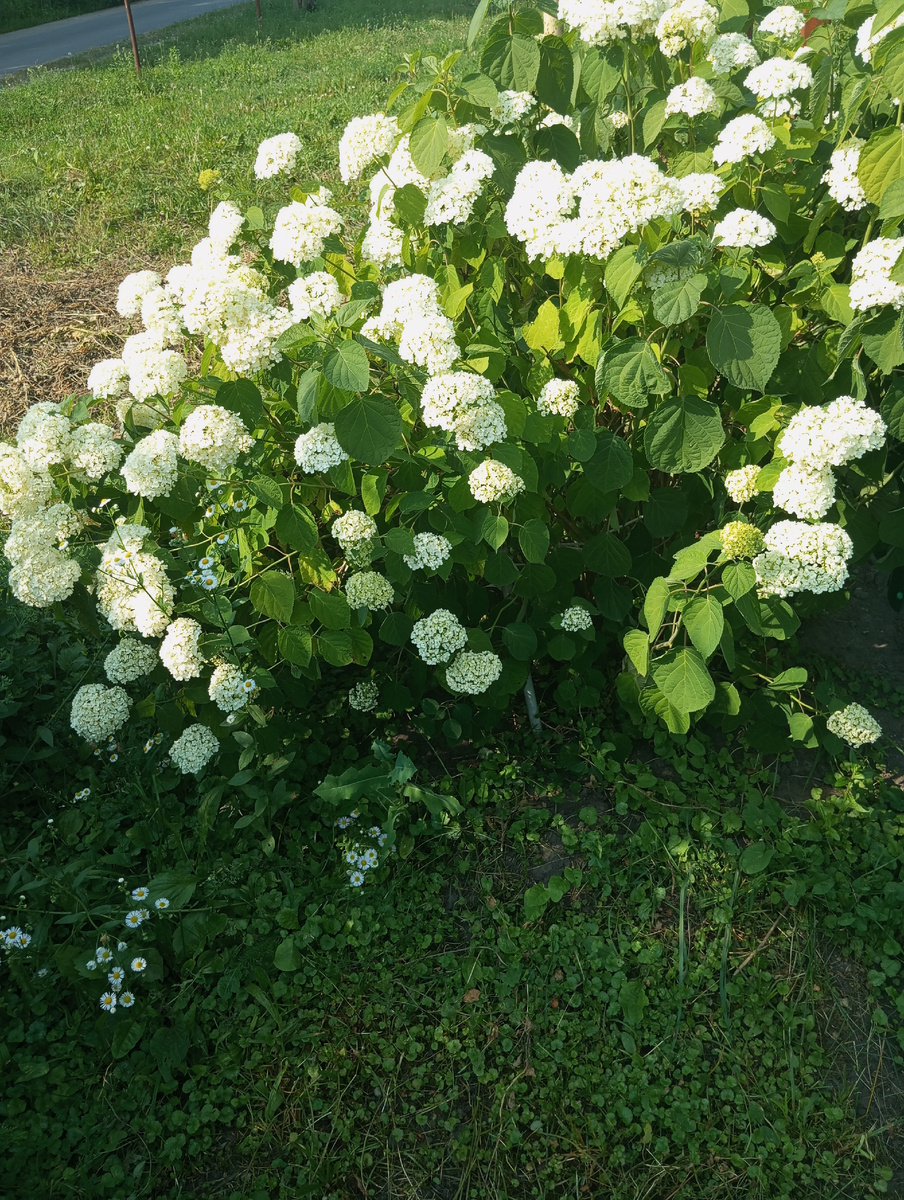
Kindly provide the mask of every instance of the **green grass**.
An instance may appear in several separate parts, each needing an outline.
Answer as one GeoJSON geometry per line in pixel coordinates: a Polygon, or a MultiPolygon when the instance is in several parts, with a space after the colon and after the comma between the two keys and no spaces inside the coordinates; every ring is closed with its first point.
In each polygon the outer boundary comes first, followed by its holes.
{"type": "Polygon", "coordinates": [[[119,0],[16,0],[15,7],[9,7],[0,12],[0,34],[34,26],[118,5],[119,0]]]}
{"type": "Polygon", "coordinates": [[[0,88],[0,245],[23,247],[36,261],[73,267],[109,258],[177,258],[202,235],[211,198],[197,187],[198,172],[208,167],[221,171],[221,192],[243,205],[260,198],[282,200],[285,181],[261,187],[251,173],[256,146],[263,138],[289,129],[298,132],[304,147],[298,170],[301,180],[337,184],[338,140],[349,117],[384,107],[401,55],[417,47],[440,53],[463,42],[470,7],[461,0],[391,0],[376,6],[368,0],[327,0],[316,13],[298,12],[290,0],[267,0],[263,36],[258,35],[253,4],[243,4],[164,30],[153,44],[142,43],[146,65],[139,84],[127,53],[84,69],[33,72],[27,85],[0,88]]]}

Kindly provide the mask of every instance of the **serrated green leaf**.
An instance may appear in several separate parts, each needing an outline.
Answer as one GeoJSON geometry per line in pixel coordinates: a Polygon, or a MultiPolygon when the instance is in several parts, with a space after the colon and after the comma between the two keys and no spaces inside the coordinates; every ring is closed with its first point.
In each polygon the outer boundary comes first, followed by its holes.
{"type": "Polygon", "coordinates": [[[314,588],[307,594],[307,600],[314,615],[326,628],[335,630],[348,629],[351,623],[351,611],[345,596],[341,592],[335,591],[328,592],[314,588]]]}
{"type": "Polygon", "coordinates": [[[574,68],[571,50],[560,36],[549,35],[540,42],[540,60],[536,83],[536,91],[538,99],[554,111],[563,114],[569,114],[574,81],[574,68]]]}
{"type": "Polygon", "coordinates": [[[267,571],[252,581],[250,591],[251,603],[257,612],[285,623],[290,622],[295,602],[295,590],[292,578],[278,571],[267,571]]]}
{"type": "Polygon", "coordinates": [[[537,637],[533,628],[528,624],[521,622],[513,622],[503,628],[502,634],[503,642],[513,657],[521,661],[530,662],[535,655],[537,648],[537,637]]]}
{"type": "Polygon", "coordinates": [[[669,473],[696,473],[710,464],[718,453],[726,439],[718,406],[695,396],[684,396],[667,402],[656,409],[649,419],[644,431],[644,449],[650,466],[669,473]]]}
{"type": "Polygon", "coordinates": [[[724,616],[721,604],[710,596],[700,596],[691,600],[682,611],[682,620],[694,646],[705,659],[709,658],[719,645],[724,625],[724,616]]]}
{"type": "Polygon", "coordinates": [[[280,486],[272,477],[260,475],[251,480],[246,481],[244,486],[259,500],[271,508],[280,509],[283,504],[283,494],[280,486]]]}
{"type": "Polygon", "coordinates": [[[342,341],[338,347],[324,357],[323,372],[329,382],[343,391],[352,392],[365,391],[369,385],[369,362],[364,347],[356,341],[342,341]]]}
{"type": "Polygon", "coordinates": [[[525,92],[532,91],[536,83],[541,61],[540,49],[534,37],[515,32],[512,36],[488,41],[481,56],[481,68],[501,89],[525,92]]]}
{"type": "Polygon", "coordinates": [[[638,628],[626,632],[623,639],[623,647],[639,675],[643,677],[649,673],[649,650],[650,644],[646,633],[638,628]]]}
{"type": "Polygon", "coordinates": [[[704,709],[714,699],[715,689],[713,681],[699,653],[695,649],[683,648],[671,651],[652,665],[652,673],[655,683],[664,696],[679,712],[690,713],[704,709]]]}
{"type": "Polygon", "coordinates": [[[533,563],[540,563],[544,561],[549,545],[550,537],[548,527],[541,519],[536,518],[528,520],[519,530],[518,535],[519,544],[526,560],[533,563]]]}
{"type": "Polygon", "coordinates": [[[300,626],[292,625],[280,629],[277,638],[277,643],[280,654],[289,662],[301,667],[306,667],[310,662],[312,655],[312,639],[310,631],[306,628],[300,626]]]}
{"type": "Polygon", "coordinates": [[[619,404],[629,408],[643,408],[647,406],[651,396],[668,394],[672,387],[669,377],[660,364],[649,344],[641,338],[628,338],[606,348],[601,355],[596,367],[596,385],[601,395],[609,391],[619,404]]]}
{"type": "Polygon", "coordinates": [[[651,644],[655,641],[667,609],[670,594],[667,580],[661,576],[655,578],[648,587],[643,606],[644,617],[647,623],[649,640],[651,644]]]}
{"type": "Polygon", "coordinates": [[[402,420],[396,405],[386,397],[377,394],[354,399],[337,414],[335,420],[336,438],[353,459],[373,465],[383,463],[396,448],[401,438],[402,420]]]}
{"type": "Polygon", "coordinates": [[[277,515],[275,530],[277,537],[282,544],[293,550],[311,551],[317,543],[319,536],[317,524],[309,510],[303,507],[290,504],[281,508],[277,515]]]}
{"type": "Polygon", "coordinates": [[[606,577],[615,578],[626,575],[630,571],[632,560],[630,552],[623,542],[613,533],[603,532],[585,542],[583,554],[585,564],[588,569],[606,577]]]}
{"type": "Polygon", "coordinates": [[[778,362],[782,344],[781,329],[773,313],[764,305],[757,304],[748,306],[734,305],[715,310],[707,328],[706,337],[707,352],[714,367],[738,388],[764,391],[778,362]]]}
{"type": "Polygon", "coordinates": [[[869,201],[879,204],[886,190],[891,184],[904,177],[904,128],[896,125],[875,131],[860,152],[857,169],[859,181],[869,201]]]}
{"type": "Polygon", "coordinates": [[[654,315],[656,320],[666,325],[678,324],[690,318],[698,309],[701,296],[707,285],[707,277],[702,274],[696,274],[688,278],[665,284],[656,289],[652,297],[654,315]]]}

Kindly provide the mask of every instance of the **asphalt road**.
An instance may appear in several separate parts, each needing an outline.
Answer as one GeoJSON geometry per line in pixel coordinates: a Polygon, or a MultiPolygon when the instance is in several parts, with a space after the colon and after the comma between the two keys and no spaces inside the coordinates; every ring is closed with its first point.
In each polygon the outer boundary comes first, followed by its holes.
{"type": "MultiPolygon", "coordinates": [[[[0,76],[48,63],[95,48],[126,40],[129,36],[124,4],[116,8],[102,10],[0,35],[0,76]]],[[[138,0],[131,5],[139,43],[142,34],[222,8],[231,6],[244,0],[138,0]]]]}

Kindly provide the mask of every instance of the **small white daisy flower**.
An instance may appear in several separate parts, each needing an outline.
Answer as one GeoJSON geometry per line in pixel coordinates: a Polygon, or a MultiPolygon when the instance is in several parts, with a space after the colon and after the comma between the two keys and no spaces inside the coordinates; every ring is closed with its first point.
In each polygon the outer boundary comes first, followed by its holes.
{"type": "Polygon", "coordinates": [[[148,966],[147,960],[140,956],[133,958],[130,965],[133,972],[143,972],[148,966]]]}
{"type": "Polygon", "coordinates": [[[116,995],[112,992],[104,992],[100,998],[100,1007],[107,1012],[114,1012],[117,1006],[117,1000],[116,995]]]}
{"type": "Polygon", "coordinates": [[[130,928],[136,928],[142,924],[144,918],[141,910],[133,910],[126,914],[125,921],[126,926],[130,928]]]}
{"type": "Polygon", "coordinates": [[[166,898],[160,898],[155,901],[155,908],[159,910],[163,910],[167,909],[170,905],[170,901],[166,898]]]}
{"type": "Polygon", "coordinates": [[[364,881],[364,874],[359,870],[354,870],[349,873],[349,881],[352,887],[359,887],[363,885],[364,881]]]}
{"type": "Polygon", "coordinates": [[[380,837],[382,831],[379,826],[372,826],[368,831],[368,836],[375,839],[380,837]]]}
{"type": "Polygon", "coordinates": [[[131,895],[132,899],[136,901],[146,900],[149,895],[149,888],[142,886],[140,886],[132,890],[131,895]]]}
{"type": "Polygon", "coordinates": [[[112,961],[113,955],[111,951],[105,947],[98,947],[96,951],[96,958],[97,962],[102,963],[112,961]]]}
{"type": "Polygon", "coordinates": [[[119,997],[119,1005],[125,1008],[129,1008],[133,1006],[135,1002],[135,997],[133,993],[129,991],[123,991],[119,997]]]}
{"type": "Polygon", "coordinates": [[[213,576],[207,576],[201,579],[201,585],[204,589],[209,591],[215,589],[217,585],[217,579],[213,576]]]}
{"type": "Polygon", "coordinates": [[[95,970],[97,967],[97,962],[93,959],[88,961],[85,965],[87,970],[95,970]]]}
{"type": "Polygon", "coordinates": [[[248,506],[247,501],[241,499],[235,501],[233,505],[235,512],[243,512],[247,510],[248,506]]]}
{"type": "Polygon", "coordinates": [[[108,980],[112,985],[121,984],[125,978],[125,971],[120,967],[114,967],[108,974],[108,980]]]}

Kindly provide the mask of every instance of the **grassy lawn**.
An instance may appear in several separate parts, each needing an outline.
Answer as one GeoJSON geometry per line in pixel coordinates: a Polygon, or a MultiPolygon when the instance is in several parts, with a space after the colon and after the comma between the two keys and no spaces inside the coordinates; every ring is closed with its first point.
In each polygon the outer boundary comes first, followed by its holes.
{"type": "Polygon", "coordinates": [[[418,45],[439,54],[463,42],[469,10],[460,0],[395,0],[376,6],[363,0],[326,0],[315,13],[298,12],[291,0],[267,0],[262,38],[250,3],[223,10],[141,40],[146,65],[139,85],[126,53],[87,68],[33,73],[26,87],[11,82],[0,90],[0,246],[22,246],[34,260],[54,266],[89,264],[105,257],[146,259],[178,256],[197,240],[210,202],[197,185],[198,172],[209,167],[221,172],[223,192],[243,205],[259,194],[251,172],[254,149],[263,138],[289,129],[299,133],[305,149],[298,168],[305,179],[337,184],[337,142],[350,116],[379,109],[385,102],[402,55],[418,45]]]}

